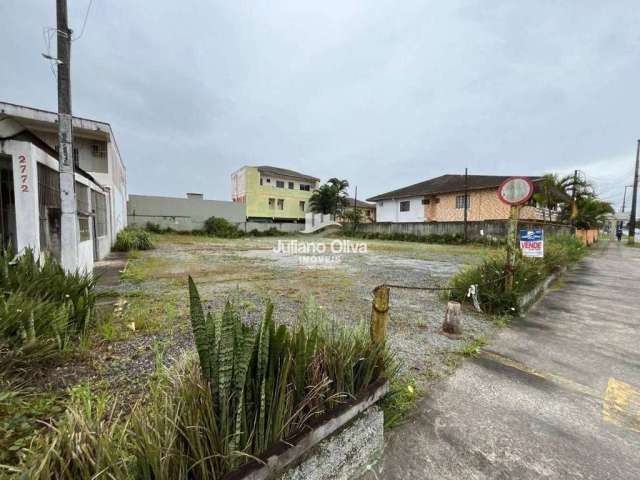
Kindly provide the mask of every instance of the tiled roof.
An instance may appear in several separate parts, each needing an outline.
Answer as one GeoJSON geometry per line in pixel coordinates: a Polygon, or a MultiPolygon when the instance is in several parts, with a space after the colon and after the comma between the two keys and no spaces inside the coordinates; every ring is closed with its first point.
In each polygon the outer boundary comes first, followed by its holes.
{"type": "Polygon", "coordinates": [[[320,179],[316,177],[300,173],[292,170],[269,166],[258,166],[257,169],[262,173],[277,176],[287,177],[301,179],[314,182],[320,181],[320,179]]]}
{"type": "MultiPolygon", "coordinates": [[[[358,199],[357,202],[357,206],[361,208],[368,208],[375,209],[376,206],[375,203],[366,202],[358,199]]],[[[349,197],[346,198],[347,203],[347,207],[353,207],[354,205],[354,200],[356,199],[349,197]]]]}
{"type": "MultiPolygon", "coordinates": [[[[387,199],[412,197],[430,195],[449,193],[464,191],[465,179],[465,175],[457,175],[447,174],[441,176],[372,197],[367,199],[369,201],[375,201],[387,199]]],[[[467,180],[468,190],[475,190],[496,188],[505,180],[511,177],[507,176],[475,175],[468,175],[467,180]]],[[[541,177],[528,177],[533,181],[538,181],[541,177]]]]}

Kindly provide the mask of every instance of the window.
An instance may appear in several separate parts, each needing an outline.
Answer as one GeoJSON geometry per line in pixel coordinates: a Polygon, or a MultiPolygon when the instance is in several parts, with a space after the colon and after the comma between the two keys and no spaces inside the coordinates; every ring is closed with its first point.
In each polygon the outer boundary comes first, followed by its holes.
{"type": "Polygon", "coordinates": [[[300,210],[304,212],[305,210],[305,201],[301,201],[300,200],[299,205],[300,210]]]}
{"type": "MultiPolygon", "coordinates": [[[[457,209],[461,209],[465,208],[465,195],[459,195],[457,196],[456,197],[456,207],[457,209]]],[[[467,195],[467,208],[471,207],[470,206],[470,199],[467,195]]]]}
{"type": "Polygon", "coordinates": [[[76,197],[77,209],[79,213],[89,214],[91,212],[89,204],[89,191],[88,187],[78,182],[75,183],[76,197]]]}
{"type": "Polygon", "coordinates": [[[279,210],[283,210],[284,208],[284,199],[278,199],[277,202],[277,209],[279,210]]]}
{"type": "Polygon", "coordinates": [[[288,188],[290,189],[294,189],[294,182],[288,182],[288,188]]]}
{"type": "Polygon", "coordinates": [[[428,199],[422,199],[422,205],[428,205],[430,204],[430,200],[428,199]]]}
{"type": "Polygon", "coordinates": [[[96,227],[96,235],[99,237],[105,236],[107,232],[106,200],[105,195],[99,192],[92,190],[92,202],[93,210],[95,215],[96,227]]]}
{"type": "Polygon", "coordinates": [[[270,178],[266,178],[266,183],[271,183],[271,179],[270,178]]]}
{"type": "Polygon", "coordinates": [[[106,158],[106,143],[93,143],[95,144],[91,144],[91,149],[92,155],[96,158],[106,158]]]}
{"type": "Polygon", "coordinates": [[[277,180],[276,183],[276,187],[279,188],[284,188],[285,184],[285,182],[281,180],[277,180]]]}
{"type": "Polygon", "coordinates": [[[300,190],[303,191],[310,191],[310,185],[308,184],[302,184],[302,182],[299,186],[300,190]]]}
{"type": "MultiPolygon", "coordinates": [[[[75,166],[78,166],[79,164],[79,151],[77,147],[74,147],[73,150],[73,161],[75,166]]],[[[56,144],[54,148],[57,153],[59,153],[59,144],[56,144]]]]}
{"type": "Polygon", "coordinates": [[[275,199],[273,198],[269,198],[268,201],[268,206],[271,210],[275,209],[275,199]]]}
{"type": "Polygon", "coordinates": [[[262,185],[263,185],[263,179],[261,176],[260,179],[259,184],[262,185]]]}
{"type": "Polygon", "coordinates": [[[402,212],[406,212],[410,211],[410,201],[401,201],[400,204],[400,211],[402,212]]]}
{"type": "Polygon", "coordinates": [[[79,216],[79,223],[80,241],[83,241],[90,240],[89,220],[88,216],[81,215],[83,216],[79,216]]]}

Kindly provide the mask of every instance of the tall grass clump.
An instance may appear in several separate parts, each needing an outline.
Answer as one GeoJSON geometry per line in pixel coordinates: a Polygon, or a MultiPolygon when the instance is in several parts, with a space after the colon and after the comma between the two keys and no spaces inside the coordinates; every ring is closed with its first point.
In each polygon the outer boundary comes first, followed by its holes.
{"type": "Polygon", "coordinates": [[[218,217],[211,217],[204,221],[203,231],[208,235],[221,238],[239,238],[244,236],[244,231],[240,230],[237,226],[231,223],[224,218],[218,217]]]}
{"type": "MultiPolygon", "coordinates": [[[[20,364],[20,359],[31,351],[35,356],[44,354],[47,350],[44,344],[53,344],[59,349],[63,349],[69,340],[80,336],[89,328],[93,321],[96,296],[94,292],[95,281],[89,273],[67,273],[52,257],[46,257],[41,261],[35,257],[32,250],[28,249],[20,256],[16,258],[10,250],[0,254],[0,330],[0,361],[20,364]],[[34,343],[40,343],[42,350],[34,346],[34,343]]],[[[34,355],[26,355],[25,361],[34,355]]]]}
{"type": "Polygon", "coordinates": [[[505,291],[505,278],[506,252],[500,252],[489,256],[479,265],[466,268],[454,276],[450,281],[449,285],[452,289],[450,296],[453,300],[464,301],[470,285],[478,285],[478,299],[480,304],[485,312],[494,314],[517,313],[519,309],[518,299],[531,290],[549,275],[576,262],[585,255],[586,249],[578,239],[572,236],[554,236],[545,240],[545,247],[544,258],[527,258],[517,255],[513,273],[514,279],[512,291],[505,291]]]}
{"type": "Polygon", "coordinates": [[[150,233],[142,229],[131,227],[126,227],[117,233],[115,244],[114,242],[113,250],[126,252],[136,250],[149,250],[154,248],[153,242],[150,233]]]}
{"type": "Polygon", "coordinates": [[[103,408],[72,408],[63,421],[53,427],[49,436],[35,447],[26,462],[30,478],[102,478],[167,480],[180,478],[197,480],[218,479],[275,446],[287,446],[286,440],[310,428],[313,423],[331,410],[360,395],[371,385],[386,380],[390,374],[392,362],[384,346],[371,343],[366,323],[354,328],[335,323],[311,301],[303,310],[294,327],[275,324],[273,304],[268,304],[260,322],[253,327],[243,323],[237,302],[228,301],[220,312],[205,312],[195,285],[189,277],[190,313],[197,354],[186,355],[170,368],[162,367],[147,399],[135,407],[125,422],[103,408]],[[75,441],[77,452],[69,447],[75,441]]]}

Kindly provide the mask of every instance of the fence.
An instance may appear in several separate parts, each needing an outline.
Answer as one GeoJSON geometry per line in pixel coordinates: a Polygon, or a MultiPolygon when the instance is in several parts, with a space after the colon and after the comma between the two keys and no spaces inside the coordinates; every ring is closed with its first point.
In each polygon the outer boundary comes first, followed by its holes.
{"type": "MultiPolygon", "coordinates": [[[[435,234],[440,235],[464,235],[464,222],[447,222],[413,223],[406,223],[375,223],[358,225],[358,232],[363,233],[394,234],[410,234],[424,236],[435,234]]],[[[467,229],[469,239],[496,238],[501,238],[506,236],[508,228],[508,220],[489,220],[468,222],[467,229]]],[[[575,230],[572,226],[558,224],[537,222],[524,220],[519,222],[519,228],[543,228],[547,236],[566,234],[573,234],[575,230]]]]}

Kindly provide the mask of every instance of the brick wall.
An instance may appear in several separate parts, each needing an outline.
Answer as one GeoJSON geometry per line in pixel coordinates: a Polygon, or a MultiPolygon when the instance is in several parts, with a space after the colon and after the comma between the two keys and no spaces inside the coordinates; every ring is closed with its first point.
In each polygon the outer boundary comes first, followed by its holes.
{"type": "MultiPolygon", "coordinates": [[[[500,220],[509,218],[509,206],[500,201],[497,196],[495,188],[486,190],[476,191],[469,192],[468,221],[500,220]]],[[[464,208],[456,208],[456,197],[464,194],[462,191],[457,193],[438,195],[435,197],[428,197],[429,203],[424,206],[427,221],[447,222],[464,220],[464,208]]],[[[520,219],[542,219],[542,217],[535,207],[529,206],[521,207],[520,219]]]]}

